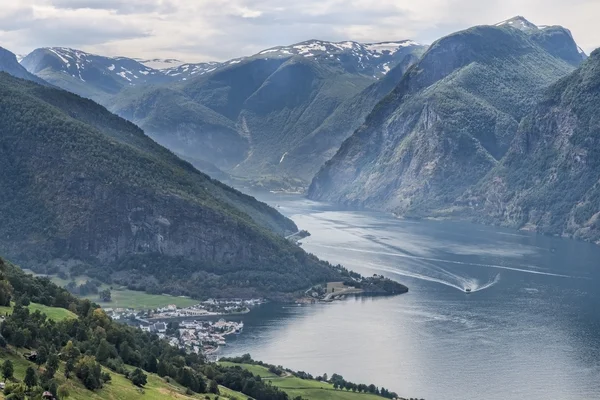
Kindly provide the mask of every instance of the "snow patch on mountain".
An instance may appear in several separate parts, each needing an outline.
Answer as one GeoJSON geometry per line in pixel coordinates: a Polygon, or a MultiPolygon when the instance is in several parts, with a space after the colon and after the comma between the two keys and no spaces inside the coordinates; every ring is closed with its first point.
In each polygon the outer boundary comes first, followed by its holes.
{"type": "Polygon", "coordinates": [[[501,22],[494,25],[497,26],[510,26],[523,31],[531,31],[548,28],[549,27],[545,25],[539,26],[532,23],[523,17],[521,16],[517,16],[501,22]]]}
{"type": "Polygon", "coordinates": [[[148,67],[153,69],[160,70],[175,68],[183,65],[187,63],[180,60],[171,58],[167,59],[153,58],[155,59],[143,59],[135,58],[135,60],[144,65],[148,67]]]}

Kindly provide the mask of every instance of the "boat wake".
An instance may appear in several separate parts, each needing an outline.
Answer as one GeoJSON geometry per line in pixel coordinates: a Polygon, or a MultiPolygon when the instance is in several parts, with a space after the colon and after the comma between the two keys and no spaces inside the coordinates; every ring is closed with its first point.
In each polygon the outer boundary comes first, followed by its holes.
{"type": "MultiPolygon", "coordinates": [[[[462,265],[483,267],[487,268],[500,269],[538,275],[542,275],[549,276],[567,278],[573,278],[572,276],[555,273],[539,271],[537,270],[513,267],[500,265],[466,262],[460,261],[439,259],[412,255],[399,253],[377,251],[352,248],[335,246],[331,246],[312,243],[312,246],[324,247],[338,250],[342,250],[354,252],[366,253],[404,258],[416,260],[462,265]]],[[[538,268],[533,266],[530,268],[538,268]]]]}
{"type": "Polygon", "coordinates": [[[428,270],[423,273],[403,270],[379,264],[367,263],[370,268],[378,271],[391,273],[407,277],[433,282],[454,288],[460,291],[473,293],[490,288],[500,281],[500,274],[496,274],[493,278],[485,282],[475,278],[466,277],[456,274],[437,266],[427,265],[428,270]]]}

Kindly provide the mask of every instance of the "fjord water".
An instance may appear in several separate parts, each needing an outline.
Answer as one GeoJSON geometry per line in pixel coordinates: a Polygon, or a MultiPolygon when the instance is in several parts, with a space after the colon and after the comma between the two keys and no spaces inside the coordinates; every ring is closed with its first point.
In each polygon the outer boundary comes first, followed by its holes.
{"type": "Polygon", "coordinates": [[[419,221],[401,220],[387,214],[362,211],[340,211],[330,206],[296,197],[271,196],[261,198],[292,218],[300,228],[310,231],[312,236],[303,240],[303,247],[323,259],[341,264],[365,275],[381,274],[406,284],[411,289],[407,295],[383,298],[355,298],[332,303],[297,307],[266,305],[246,315],[244,333],[229,342],[222,355],[252,354],[254,358],[317,374],[337,372],[349,380],[386,387],[406,397],[422,397],[429,400],[488,399],[600,399],[600,247],[586,243],[458,222],[419,221]]]}

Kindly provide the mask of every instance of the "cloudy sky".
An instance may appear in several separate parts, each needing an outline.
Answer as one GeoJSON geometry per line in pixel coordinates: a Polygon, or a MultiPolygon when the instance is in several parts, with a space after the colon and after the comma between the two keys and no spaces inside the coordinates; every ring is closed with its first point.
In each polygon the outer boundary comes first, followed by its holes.
{"type": "Polygon", "coordinates": [[[446,34],[474,25],[495,23],[516,15],[523,15],[535,24],[562,25],[572,30],[576,40],[587,53],[600,45],[600,0],[319,0],[22,0],[0,0],[0,45],[18,54],[25,54],[37,47],[56,46],[72,47],[104,55],[120,55],[145,58],[176,58],[190,62],[228,59],[251,54],[272,46],[293,43],[313,38],[333,41],[352,40],[367,42],[409,39],[429,43],[446,34]]]}

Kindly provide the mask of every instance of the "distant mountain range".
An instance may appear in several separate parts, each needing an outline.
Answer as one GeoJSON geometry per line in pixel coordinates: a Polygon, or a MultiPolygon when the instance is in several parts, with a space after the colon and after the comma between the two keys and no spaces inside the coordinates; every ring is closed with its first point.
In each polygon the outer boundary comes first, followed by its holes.
{"type": "MultiPolygon", "coordinates": [[[[218,176],[236,175],[249,178],[272,176],[279,183],[287,177],[298,178],[300,186],[307,185],[318,168],[339,146],[355,127],[351,124],[342,132],[336,132],[322,141],[320,130],[335,110],[402,63],[406,56],[417,57],[426,47],[410,41],[363,44],[352,42],[335,43],[316,40],[306,42],[264,50],[255,55],[219,63],[215,62],[188,64],[175,60],[138,60],[122,57],[103,57],[72,49],[60,48],[37,49],[23,59],[21,63],[27,70],[54,85],[104,104],[112,111],[137,124],[155,139],[187,159],[195,160],[198,167],[217,171],[218,176]],[[316,136],[320,143],[307,154],[304,148],[311,146],[316,136]]],[[[371,107],[387,93],[374,89],[372,98],[358,111],[358,121],[366,115],[371,107]]],[[[386,85],[389,91],[394,85],[386,85]]]]}
{"type": "Polygon", "coordinates": [[[594,74],[596,52],[589,61],[568,30],[559,26],[538,26],[519,16],[491,26],[479,26],[446,36],[428,47],[407,40],[381,43],[331,42],[315,40],[263,50],[255,55],[222,62],[187,64],[178,60],[110,58],[62,48],[38,49],[21,61],[30,74],[15,66],[12,56],[4,68],[27,79],[39,79],[101,102],[114,112],[142,127],[150,136],[202,170],[221,179],[267,187],[303,189],[310,181],[309,198],[384,210],[408,216],[452,216],[598,240],[596,218],[595,165],[588,157],[593,151],[593,118],[582,121],[579,113],[595,101],[588,86],[581,84],[594,74]],[[566,145],[546,136],[548,131],[559,137],[567,130],[583,141],[566,145]],[[569,192],[556,207],[547,202],[557,193],[569,192]],[[575,107],[562,113],[564,120],[551,119],[560,107],[575,107]],[[577,168],[564,159],[589,160],[577,168]],[[547,145],[564,146],[565,154],[548,149],[547,145]],[[534,135],[530,127],[551,124],[534,135]],[[567,190],[575,174],[578,189],[567,190]],[[554,155],[542,162],[540,155],[554,155]]]}

